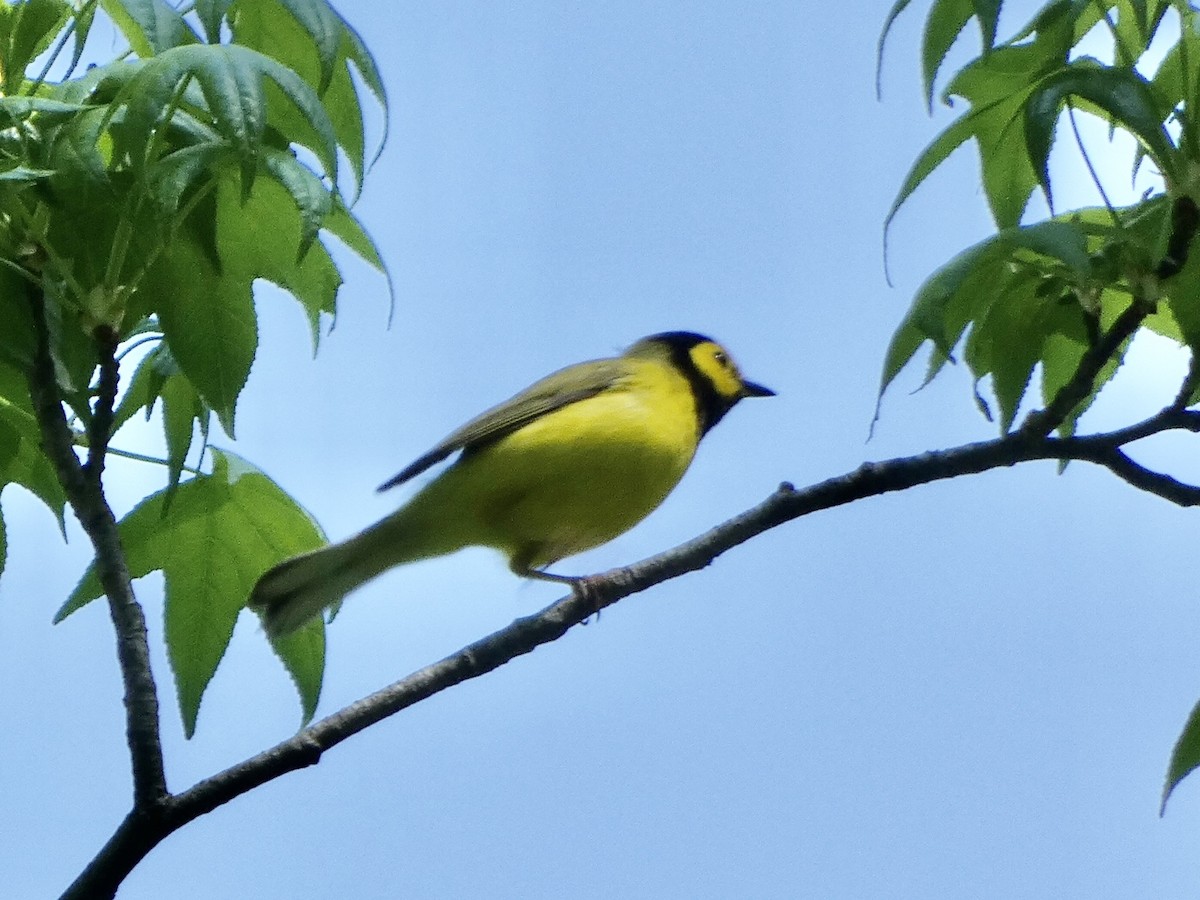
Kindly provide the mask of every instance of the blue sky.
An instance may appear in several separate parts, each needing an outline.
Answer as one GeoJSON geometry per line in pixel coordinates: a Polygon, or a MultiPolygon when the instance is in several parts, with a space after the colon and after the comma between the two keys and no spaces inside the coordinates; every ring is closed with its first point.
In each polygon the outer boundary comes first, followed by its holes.
{"type": "MultiPolygon", "coordinates": [[[[1200,690],[1193,517],[1078,464],[1060,478],[1047,463],[939,484],[798,520],[729,553],[708,569],[629,599],[557,643],[397,716],[329,752],[319,766],[284,778],[205,817],[160,845],[126,883],[121,898],[500,897],[1172,898],[1196,896],[1200,790],[1185,782],[1163,821],[1156,811],[1168,751],[1200,690]]],[[[888,395],[874,439],[867,443],[884,346],[921,279],[989,229],[971,150],[961,152],[899,215],[891,236],[891,288],[882,274],[881,223],[907,167],[949,114],[926,118],[918,85],[919,5],[897,24],[885,63],[883,103],[874,98],[874,51],[885,3],[367,3],[337,4],[375,52],[393,103],[392,134],[356,211],[376,236],[395,277],[397,309],[388,331],[386,286],[367,267],[348,262],[337,325],[312,361],[300,307],[268,289],[259,298],[263,343],[239,412],[239,442],[219,441],[259,464],[339,538],[386,514],[400,498],[373,489],[462,421],[559,366],[615,352],[644,334],[676,328],[712,333],[778,398],[741,405],[707,438],[687,478],[658,513],[612,544],[559,565],[563,571],[592,572],[662,551],[761,500],[783,479],[804,485],[876,460],[992,436],[971,402],[969,376],[955,369],[917,395],[918,372],[907,373],[888,395]]],[[[0,675],[6,817],[0,894],[52,896],[69,882],[125,813],[130,792],[111,628],[99,603],[54,628],[49,620],[89,559],[77,527],[64,549],[50,516],[16,488],[3,494],[11,557],[1,583],[0,675]]],[[[481,550],[399,569],[354,596],[331,631],[324,714],[554,600],[558,588],[515,580],[499,557],[481,550]]],[[[201,709],[197,737],[183,741],[161,642],[161,581],[138,583],[153,630],[171,788],[179,789],[293,733],[299,713],[290,684],[247,615],[201,709]]],[[[1143,340],[1090,423],[1121,422],[1173,395],[1179,355],[1143,340]]],[[[159,470],[114,462],[109,487],[123,510],[162,483],[159,470]]],[[[1142,457],[1188,475],[1186,450],[1164,441],[1142,457]]]]}

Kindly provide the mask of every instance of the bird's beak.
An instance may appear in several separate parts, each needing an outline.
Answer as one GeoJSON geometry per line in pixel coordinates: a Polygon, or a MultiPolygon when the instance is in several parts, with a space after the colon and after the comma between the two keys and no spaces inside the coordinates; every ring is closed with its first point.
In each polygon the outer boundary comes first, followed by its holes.
{"type": "Polygon", "coordinates": [[[742,388],[742,395],[745,397],[766,397],[775,396],[776,392],[766,387],[756,383],[748,381],[743,381],[742,388]]]}

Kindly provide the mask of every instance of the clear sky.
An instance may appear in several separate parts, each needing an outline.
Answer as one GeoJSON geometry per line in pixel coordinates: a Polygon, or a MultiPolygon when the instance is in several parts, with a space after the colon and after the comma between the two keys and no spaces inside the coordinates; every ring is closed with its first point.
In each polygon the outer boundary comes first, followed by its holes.
{"type": "MultiPolygon", "coordinates": [[[[555,644],[409,710],[330,751],[319,766],[283,778],[186,827],[153,852],[123,887],[122,900],[231,897],[758,898],[1180,898],[1197,896],[1200,783],[1184,783],[1163,821],[1156,810],[1169,750],[1200,689],[1200,622],[1193,569],[1196,518],[1081,465],[1036,464],[892,495],[794,522],[729,553],[708,569],[630,598],[555,644]]],[[[933,268],[989,231],[972,151],[962,151],[899,216],[890,242],[894,288],[884,282],[880,225],[907,167],[950,113],[925,118],[917,67],[922,3],[897,25],[885,64],[883,103],[874,99],[874,46],[887,3],[379,2],[337,3],[376,54],[394,106],[390,140],[357,208],[395,273],[397,312],[388,331],[386,286],[365,266],[348,262],[337,325],[312,362],[300,307],[268,290],[261,293],[262,346],[239,412],[239,442],[215,439],[259,464],[341,538],[383,516],[399,499],[373,489],[465,419],[563,364],[612,353],[649,332],[680,328],[714,334],[779,398],[741,405],[707,438],[689,475],[663,508],[631,533],[559,568],[591,572],[664,550],[759,501],[785,479],[802,486],[880,459],[992,436],[971,402],[969,375],[957,369],[914,396],[920,372],[907,373],[888,396],[874,440],[866,442],[884,347],[917,285],[933,268]]],[[[3,494],[11,557],[0,584],[0,732],[4,748],[0,896],[51,897],[67,885],[128,809],[129,779],[111,627],[100,603],[54,628],[49,621],[89,559],[78,527],[64,549],[49,514],[16,488],[3,494]]],[[[517,581],[493,553],[472,551],[394,571],[354,596],[331,630],[323,715],[554,600],[560,589],[517,581]]],[[[161,641],[161,579],[138,583],[153,631],[171,788],[179,789],[294,732],[299,712],[290,683],[247,614],[201,708],[197,737],[183,740],[161,641]]],[[[1144,341],[1089,423],[1115,423],[1172,395],[1178,355],[1144,341]]],[[[162,483],[155,469],[114,463],[109,486],[122,510],[162,483]]],[[[1143,457],[1187,473],[1183,450],[1167,442],[1143,457]]]]}

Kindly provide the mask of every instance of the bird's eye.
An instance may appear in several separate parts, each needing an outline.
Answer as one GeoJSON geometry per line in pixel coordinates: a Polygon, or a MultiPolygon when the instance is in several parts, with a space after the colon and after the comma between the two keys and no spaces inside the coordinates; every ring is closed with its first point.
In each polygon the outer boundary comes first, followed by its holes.
{"type": "Polygon", "coordinates": [[[728,364],[728,357],[723,351],[717,350],[713,353],[713,360],[722,365],[728,364]]]}

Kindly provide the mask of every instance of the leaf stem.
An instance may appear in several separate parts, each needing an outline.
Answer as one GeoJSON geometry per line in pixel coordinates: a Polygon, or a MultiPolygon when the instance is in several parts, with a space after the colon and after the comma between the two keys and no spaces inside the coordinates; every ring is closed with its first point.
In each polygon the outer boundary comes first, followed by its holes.
{"type": "Polygon", "coordinates": [[[1123,230],[1124,226],[1102,183],[1090,157],[1079,130],[1076,117],[1076,110],[1073,104],[1068,101],[1068,117],[1076,143],[1086,167],[1097,190],[1117,229],[1123,230]]]}
{"type": "MultiPolygon", "coordinates": [[[[153,456],[110,446],[106,449],[108,454],[131,460],[158,465],[166,467],[170,465],[170,461],[153,456]]],[[[190,474],[201,476],[208,474],[202,470],[185,464],[182,469],[190,474]]]]}

